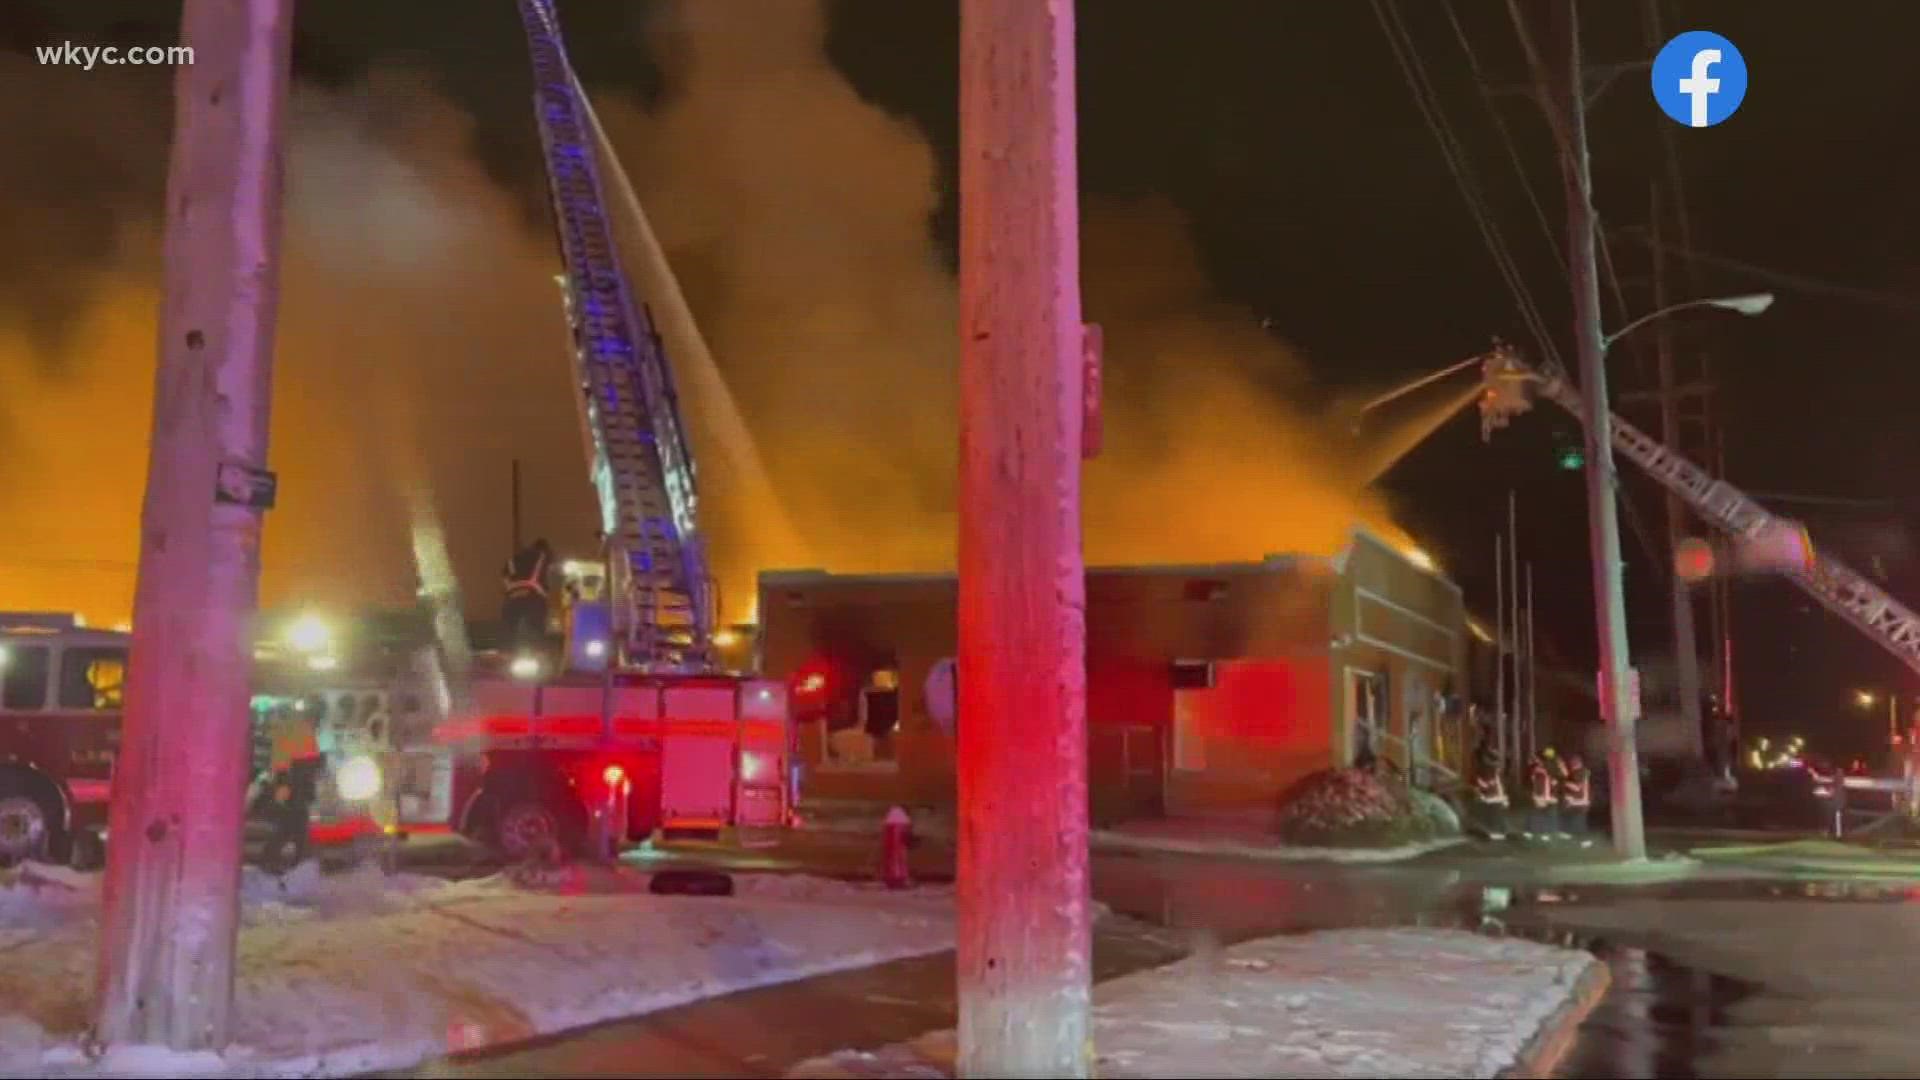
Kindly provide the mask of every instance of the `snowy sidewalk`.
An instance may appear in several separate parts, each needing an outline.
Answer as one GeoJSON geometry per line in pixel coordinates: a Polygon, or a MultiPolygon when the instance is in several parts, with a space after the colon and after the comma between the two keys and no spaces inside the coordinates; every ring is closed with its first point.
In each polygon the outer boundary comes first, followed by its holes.
{"type": "Polygon", "coordinates": [[[79,1076],[153,1075],[340,1076],[408,1066],[455,1051],[520,1040],[741,990],[952,948],[951,891],[925,888],[902,894],[814,878],[737,875],[735,897],[654,896],[642,874],[572,871],[529,888],[502,877],[459,883],[365,870],[330,877],[296,872],[285,884],[249,873],[236,983],[236,1047],[223,1058],[183,1059],[139,1052],[89,1062],[79,1045],[89,1011],[98,907],[97,878],[35,867],[39,883],[0,883],[0,1075],[79,1076]]]}
{"type": "MultiPolygon", "coordinates": [[[[1461,931],[1407,930],[1338,931],[1255,940],[1098,985],[1094,993],[1096,1072],[1100,1077],[1306,1077],[1427,1078],[1547,1075],[1570,1044],[1571,1033],[1607,987],[1607,968],[1588,954],[1515,939],[1492,939],[1461,931]]],[[[805,1063],[788,1074],[806,1080],[953,1076],[953,1033],[943,1032],[875,1052],[851,1050],[805,1063]]]]}

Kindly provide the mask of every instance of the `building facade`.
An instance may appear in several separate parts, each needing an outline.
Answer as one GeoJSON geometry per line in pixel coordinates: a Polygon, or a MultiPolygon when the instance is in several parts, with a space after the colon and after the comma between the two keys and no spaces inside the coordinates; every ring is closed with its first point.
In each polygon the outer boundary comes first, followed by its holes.
{"type": "MultiPolygon", "coordinates": [[[[1089,569],[1086,588],[1089,784],[1095,818],[1267,812],[1287,785],[1312,772],[1372,755],[1387,760],[1423,785],[1442,786],[1459,771],[1468,747],[1460,701],[1466,686],[1469,630],[1459,588],[1368,532],[1357,530],[1337,557],[1276,556],[1257,563],[1089,569]]],[[[957,584],[951,575],[850,576],[798,570],[761,575],[760,669],[792,685],[807,798],[943,807],[955,799],[955,679],[957,584]]]]}

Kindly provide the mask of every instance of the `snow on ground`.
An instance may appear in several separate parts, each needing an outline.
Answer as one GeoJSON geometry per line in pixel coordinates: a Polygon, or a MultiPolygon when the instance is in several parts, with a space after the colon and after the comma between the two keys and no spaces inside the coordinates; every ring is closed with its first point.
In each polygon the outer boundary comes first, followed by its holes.
{"type": "MultiPolygon", "coordinates": [[[[1100,984],[1094,990],[1096,1073],[1105,1078],[1189,1076],[1232,1077],[1495,1077],[1524,1061],[1544,1028],[1563,1019],[1566,1007],[1604,977],[1604,968],[1590,954],[1514,939],[1494,939],[1460,931],[1405,929],[1336,931],[1255,940],[1100,984]]],[[[876,1052],[846,1051],[799,1066],[790,1077],[952,1076],[952,1036],[941,1033],[876,1052]]]]}
{"type": "Polygon", "coordinates": [[[648,893],[646,874],[568,868],[530,885],[507,876],[455,883],[367,868],[331,876],[303,868],[281,880],[249,871],[241,889],[245,905],[236,981],[236,1047],[223,1057],[184,1058],[136,1047],[90,1062],[79,1047],[89,1005],[98,911],[98,877],[38,867],[0,881],[0,1075],[85,1076],[143,1075],[338,1076],[406,1066],[457,1050],[532,1037],[758,986],[952,948],[951,890],[926,887],[905,892],[804,877],[737,875],[734,897],[656,896],[648,893]]]}

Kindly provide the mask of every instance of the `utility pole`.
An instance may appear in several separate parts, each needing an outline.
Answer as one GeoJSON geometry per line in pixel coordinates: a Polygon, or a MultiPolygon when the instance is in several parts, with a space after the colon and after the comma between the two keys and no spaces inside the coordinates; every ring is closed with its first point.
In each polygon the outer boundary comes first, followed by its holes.
{"type": "MultiPolygon", "coordinates": [[[[1666,568],[1670,595],[1679,710],[1688,751],[1703,764],[1709,760],[1701,707],[1702,689],[1693,591],[1669,560],[1666,568]]],[[[1655,325],[1662,444],[1678,452],[1681,446],[1680,403],[1675,374],[1672,321],[1661,319],[1655,325]]],[[[1669,303],[1665,275],[1666,256],[1662,241],[1664,209],[1657,180],[1651,186],[1650,224],[1651,228],[1653,311],[1663,310],[1669,303]]],[[[1684,535],[1687,511],[1679,497],[1669,489],[1665,494],[1668,551],[1677,549],[1684,535]]]]}
{"type": "Polygon", "coordinates": [[[964,1077],[1089,1077],[1092,1066],[1090,1015],[1091,950],[1086,783],[1084,572],[1081,545],[1080,460],[1098,429],[1089,406],[1098,373],[1079,299],[1074,0],[962,0],[960,54],[960,377],[959,704],[958,1069],[964,1077]]]}
{"type": "MultiPolygon", "coordinates": [[[[1730,780],[1738,767],[1737,707],[1735,700],[1729,580],[1717,574],[1708,587],[1707,610],[1712,651],[1712,676],[1722,709],[1708,722],[1708,759],[1720,762],[1730,780]]],[[[1684,401],[1693,400],[1697,410],[1692,418],[1700,437],[1693,451],[1721,479],[1727,476],[1723,439],[1717,416],[1712,361],[1702,352],[1694,354],[1694,368],[1683,378],[1660,380],[1662,402],[1671,401],[1682,422],[1675,426],[1684,431],[1686,417],[1679,412],[1684,401]]],[[[1673,126],[1659,124],[1666,178],[1679,244],[1687,258],[1682,269],[1695,296],[1700,294],[1697,265],[1693,257],[1695,235],[1689,211],[1673,126]]],[[[1669,39],[1663,25],[1660,0],[1642,0],[1643,40],[1650,55],[1669,39]]],[[[1678,452],[1689,453],[1684,440],[1676,443],[1670,435],[1666,443],[1678,452]]]]}
{"type": "Polygon", "coordinates": [[[514,458],[511,464],[511,551],[516,557],[522,548],[523,531],[521,469],[520,459],[514,458]]]}
{"type": "Polygon", "coordinates": [[[196,57],[177,71],[156,384],[126,711],[116,769],[97,973],[95,1035],[104,1045],[160,1045],[183,1051],[219,1049],[229,1040],[237,925],[253,614],[256,608],[263,511],[272,504],[272,476],[265,472],[281,222],[284,117],[290,61],[292,0],[185,0],[181,39],[196,57]]]}
{"type": "Polygon", "coordinates": [[[1517,513],[1517,494],[1510,488],[1508,501],[1507,592],[1509,606],[1507,624],[1513,636],[1511,702],[1512,741],[1518,749],[1515,756],[1520,767],[1515,780],[1524,778],[1525,763],[1534,749],[1523,738],[1523,685],[1525,658],[1525,641],[1521,617],[1521,580],[1519,572],[1517,513]]]}
{"type": "Polygon", "coordinates": [[[1504,768],[1516,776],[1523,775],[1517,745],[1509,741],[1513,729],[1507,702],[1507,658],[1509,634],[1508,619],[1506,537],[1496,532],[1495,543],[1496,625],[1495,630],[1495,714],[1497,730],[1497,742],[1504,768]]]}
{"type": "MultiPolygon", "coordinates": [[[[1641,860],[1646,855],[1636,736],[1638,701],[1632,693],[1616,489],[1616,470],[1612,448],[1590,167],[1587,144],[1577,8],[1574,0],[1554,4],[1564,67],[1557,80],[1536,64],[1546,100],[1558,104],[1551,116],[1561,155],[1569,219],[1568,269],[1573,286],[1574,331],[1586,409],[1584,427],[1591,556],[1599,666],[1598,685],[1602,717],[1608,734],[1612,829],[1615,851],[1622,859],[1641,860]]],[[[1520,5],[1510,0],[1517,21],[1520,5]]]]}
{"type": "Polygon", "coordinates": [[[1529,747],[1537,748],[1538,740],[1536,636],[1534,626],[1533,579],[1531,562],[1526,565],[1524,574],[1525,604],[1525,683],[1524,712],[1526,720],[1526,740],[1529,747]]]}

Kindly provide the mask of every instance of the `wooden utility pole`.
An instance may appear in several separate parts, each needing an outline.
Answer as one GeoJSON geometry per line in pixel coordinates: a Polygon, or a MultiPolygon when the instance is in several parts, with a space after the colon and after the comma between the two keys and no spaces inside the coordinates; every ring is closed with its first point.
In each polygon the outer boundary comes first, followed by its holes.
{"type": "Polygon", "coordinates": [[[291,0],[185,0],[181,39],[195,57],[176,74],[173,142],[166,192],[167,220],[157,374],[126,712],[116,767],[98,968],[95,1036],[104,1044],[155,1044],[182,1050],[219,1049],[229,1038],[248,748],[250,635],[256,605],[263,512],[272,503],[272,477],[265,470],[282,196],[282,132],[290,64],[291,0]]]}
{"type": "Polygon", "coordinates": [[[1090,907],[1087,849],[1084,580],[1081,545],[1079,470],[1087,436],[1089,372],[1079,289],[1073,1],[1069,0],[961,0],[960,315],[962,355],[960,388],[959,685],[958,1067],[962,1077],[1089,1077],[1090,907]]]}
{"type": "Polygon", "coordinates": [[[1580,38],[1575,0],[1554,3],[1556,65],[1541,57],[1531,44],[1519,0],[1508,0],[1509,10],[1541,90],[1561,159],[1569,221],[1568,269],[1573,288],[1574,331],[1585,409],[1583,420],[1590,527],[1591,568],[1595,605],[1600,709],[1608,737],[1611,816],[1615,852],[1624,859],[1637,860],[1646,857],[1637,743],[1638,695],[1633,692],[1625,608],[1610,407],[1605,364],[1607,341],[1602,327],[1596,233],[1586,129],[1580,38]]]}
{"type": "MultiPolygon", "coordinates": [[[[1669,559],[1667,570],[1672,616],[1679,711],[1688,752],[1703,764],[1710,761],[1701,704],[1703,694],[1693,587],[1682,579],[1669,559]]],[[[1661,440],[1671,451],[1682,452],[1683,440],[1680,418],[1680,395],[1676,384],[1673,335],[1670,320],[1660,319],[1655,327],[1661,430],[1661,440]]],[[[1651,186],[1650,224],[1653,298],[1650,310],[1663,311],[1669,304],[1665,278],[1666,253],[1662,243],[1664,209],[1656,180],[1651,186]]],[[[1683,539],[1688,518],[1686,506],[1676,493],[1665,491],[1665,513],[1669,550],[1676,550],[1683,539]]]]}

